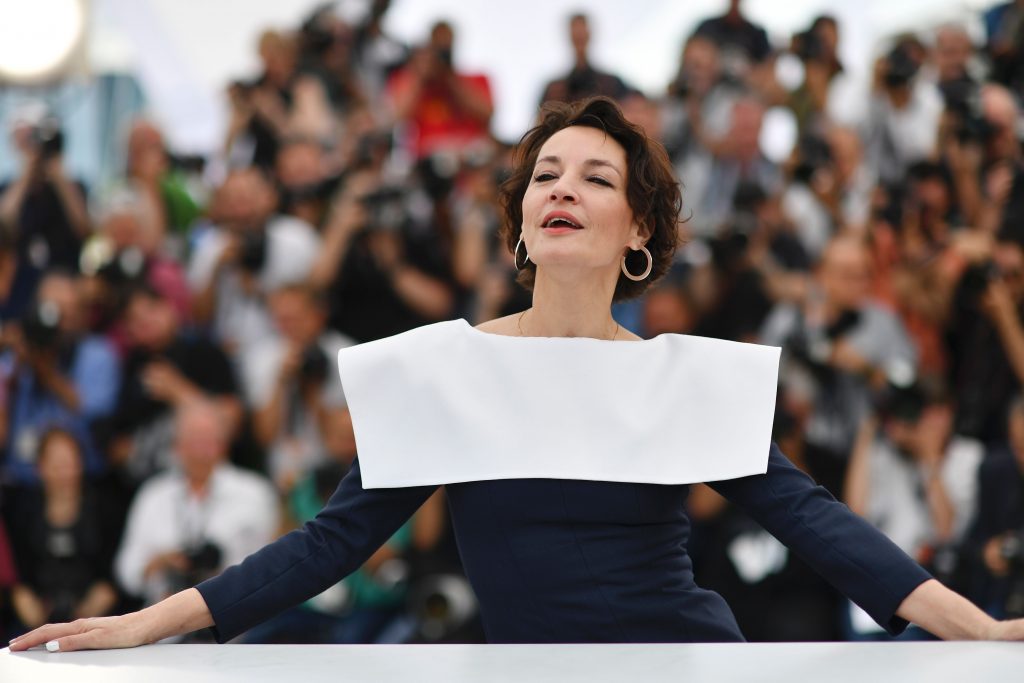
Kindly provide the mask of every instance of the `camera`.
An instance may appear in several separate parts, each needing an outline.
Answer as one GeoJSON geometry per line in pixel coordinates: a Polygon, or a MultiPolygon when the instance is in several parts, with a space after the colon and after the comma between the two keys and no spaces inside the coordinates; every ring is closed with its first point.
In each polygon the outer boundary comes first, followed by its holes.
{"type": "Polygon", "coordinates": [[[61,155],[63,151],[64,141],[64,136],[59,124],[56,120],[51,119],[47,119],[32,128],[30,135],[30,139],[43,158],[50,158],[61,155]]]}
{"type": "Polygon", "coordinates": [[[831,148],[826,140],[816,135],[803,135],[797,144],[797,164],[793,172],[794,181],[808,186],[818,171],[828,168],[833,164],[831,148]]]}
{"type": "Polygon", "coordinates": [[[842,312],[834,323],[824,328],[808,328],[801,326],[787,339],[786,346],[794,357],[821,378],[831,377],[833,372],[830,361],[834,347],[834,342],[856,327],[860,321],[860,311],[848,309],[842,312]]]}
{"type": "Polygon", "coordinates": [[[991,282],[999,278],[1000,272],[998,266],[990,260],[979,264],[972,265],[964,271],[960,283],[960,292],[966,302],[976,305],[987,290],[991,282]]]}
{"type": "Polygon", "coordinates": [[[60,338],[60,328],[61,313],[57,304],[51,301],[42,301],[28,308],[21,320],[22,331],[27,344],[32,348],[44,350],[52,349],[56,347],[60,338]]]}
{"type": "Polygon", "coordinates": [[[793,52],[802,62],[815,61],[823,61],[828,58],[828,54],[818,32],[813,29],[809,29],[794,36],[793,43],[793,52]]]}
{"type": "Polygon", "coordinates": [[[293,185],[278,184],[279,199],[279,208],[285,212],[298,205],[310,202],[324,202],[329,200],[336,190],[340,181],[340,176],[333,176],[317,182],[293,185]]]}
{"type": "Polygon", "coordinates": [[[137,247],[129,247],[114,254],[108,261],[98,268],[96,274],[107,283],[113,286],[118,286],[132,284],[139,282],[144,278],[147,264],[145,254],[137,247]]]}
{"type": "Polygon", "coordinates": [[[367,227],[374,230],[384,230],[397,231],[403,226],[407,219],[407,213],[405,204],[407,192],[406,188],[396,185],[385,185],[363,195],[360,199],[367,211],[368,216],[367,227]]]}
{"type": "Polygon", "coordinates": [[[453,61],[452,50],[449,48],[437,48],[434,52],[439,63],[449,70],[451,70],[453,66],[453,61]]]}
{"type": "Polygon", "coordinates": [[[915,59],[906,45],[899,44],[885,57],[885,72],[883,77],[886,87],[895,88],[907,86],[917,73],[920,66],[919,62],[915,59]]]}
{"type": "Polygon", "coordinates": [[[189,568],[182,572],[171,572],[168,577],[169,581],[173,589],[182,590],[192,587],[215,574],[219,570],[222,559],[222,552],[219,546],[206,538],[186,548],[183,552],[189,568]]]}
{"type": "Polygon", "coordinates": [[[305,348],[302,354],[301,361],[299,368],[299,377],[301,382],[305,384],[322,384],[326,379],[330,370],[328,358],[318,344],[314,343],[305,348]]]}
{"type": "Polygon", "coordinates": [[[897,420],[902,422],[915,423],[919,420],[928,403],[928,398],[923,387],[916,377],[913,368],[907,364],[888,369],[885,386],[873,394],[874,409],[877,414],[885,419],[897,420]]]}
{"type": "Polygon", "coordinates": [[[991,139],[994,129],[985,117],[981,101],[979,85],[969,78],[962,78],[940,84],[939,88],[944,100],[946,109],[954,118],[954,134],[961,143],[972,142],[984,143],[991,139]]]}
{"type": "Polygon", "coordinates": [[[266,230],[261,226],[259,229],[247,230],[241,235],[241,246],[239,258],[239,266],[248,273],[254,274],[260,272],[266,263],[268,248],[266,230]]]}
{"type": "Polygon", "coordinates": [[[477,600],[467,580],[458,574],[443,573],[425,576],[412,586],[409,599],[410,611],[418,617],[419,625],[419,637],[426,642],[435,642],[442,641],[456,633],[474,617],[478,610],[477,600]]]}
{"type": "Polygon", "coordinates": [[[1017,618],[1024,617],[1024,529],[1018,529],[1006,535],[1000,546],[1000,554],[1009,566],[1009,588],[1004,606],[1007,618],[1017,618]]]}

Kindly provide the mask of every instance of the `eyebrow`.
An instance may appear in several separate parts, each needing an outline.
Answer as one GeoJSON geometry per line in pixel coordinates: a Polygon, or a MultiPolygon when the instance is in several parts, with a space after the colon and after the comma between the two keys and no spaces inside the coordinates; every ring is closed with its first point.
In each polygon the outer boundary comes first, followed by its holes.
{"type": "MultiPolygon", "coordinates": [[[[602,159],[588,159],[582,163],[587,167],[605,167],[610,169],[615,172],[621,177],[622,175],[621,171],[610,161],[602,159]]],[[[546,156],[538,159],[536,163],[539,164],[543,162],[547,162],[556,164],[560,164],[562,160],[557,156],[546,156]]]]}

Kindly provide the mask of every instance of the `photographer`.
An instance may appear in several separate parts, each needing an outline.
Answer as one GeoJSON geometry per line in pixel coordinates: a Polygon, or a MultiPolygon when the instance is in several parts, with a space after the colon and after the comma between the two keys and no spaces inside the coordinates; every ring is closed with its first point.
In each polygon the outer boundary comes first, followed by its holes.
{"type": "Polygon", "coordinates": [[[786,104],[795,114],[799,128],[804,134],[821,132],[829,122],[830,98],[834,85],[844,71],[838,55],[839,27],[837,20],[830,15],[822,15],[815,18],[807,30],[793,35],[790,50],[803,64],[804,78],[800,86],[788,94],[786,104]]]}
{"type": "MultiPolygon", "coordinates": [[[[851,510],[864,517],[908,554],[943,580],[952,580],[955,548],[961,543],[977,505],[977,470],[983,459],[984,446],[978,441],[957,435],[952,431],[953,413],[951,404],[928,396],[922,385],[903,377],[892,377],[877,402],[880,426],[872,416],[863,423],[850,459],[844,498],[851,510]]],[[[888,639],[861,610],[850,603],[850,633],[853,639],[888,639]]]]}
{"type": "Polygon", "coordinates": [[[120,364],[113,347],[105,338],[88,333],[86,315],[78,279],[64,273],[50,273],[41,280],[36,299],[19,322],[9,324],[3,329],[2,340],[14,357],[9,410],[4,411],[0,419],[8,446],[4,470],[9,479],[19,483],[33,483],[38,481],[34,460],[41,434],[47,425],[55,423],[65,426],[81,442],[86,469],[91,475],[103,469],[105,464],[97,439],[103,421],[113,415],[121,373],[120,364]]]}
{"type": "Polygon", "coordinates": [[[231,113],[225,145],[226,155],[238,163],[245,165],[251,164],[261,169],[269,169],[273,166],[281,141],[290,137],[299,136],[326,141],[333,135],[334,119],[328,98],[319,80],[298,70],[298,44],[295,37],[275,31],[266,31],[260,36],[258,49],[264,72],[252,82],[238,81],[231,84],[228,91],[231,113]]]}
{"type": "Polygon", "coordinates": [[[193,313],[196,323],[209,327],[214,337],[230,352],[241,351],[246,343],[273,333],[273,328],[264,300],[266,293],[284,285],[307,280],[320,247],[319,237],[310,225],[293,217],[276,214],[278,197],[273,187],[260,171],[249,169],[232,172],[216,193],[211,213],[215,226],[204,233],[195,246],[188,270],[188,279],[193,295],[193,313]]]}
{"type": "Polygon", "coordinates": [[[438,210],[438,200],[431,198],[422,187],[431,184],[424,178],[430,158],[419,164],[420,173],[402,185],[383,185],[378,170],[364,169],[351,173],[333,204],[324,234],[324,245],[312,270],[310,282],[314,288],[327,290],[330,304],[329,326],[356,341],[369,341],[451,317],[456,301],[456,290],[451,273],[449,248],[438,210]]]}
{"type": "Polygon", "coordinates": [[[228,433],[226,422],[216,405],[199,400],[182,405],[176,412],[174,438],[177,467],[153,478],[140,489],[129,511],[124,538],[115,560],[116,576],[125,590],[150,604],[218,573],[225,567],[237,563],[276,537],[279,522],[278,501],[272,486],[261,476],[240,469],[227,462],[228,433]]]}
{"type": "Polygon", "coordinates": [[[541,97],[540,104],[549,101],[572,102],[589,96],[602,95],[621,101],[631,90],[618,76],[600,71],[591,65],[588,50],[591,35],[588,17],[584,14],[573,14],[569,20],[569,36],[574,58],[574,66],[568,74],[547,84],[541,97]]]}
{"type": "Polygon", "coordinates": [[[149,202],[156,244],[162,247],[165,238],[173,235],[183,240],[192,224],[201,214],[201,209],[189,193],[182,175],[171,167],[171,160],[162,134],[155,124],[145,120],[135,122],[130,129],[128,139],[126,176],[144,201],[149,202]]]}
{"type": "Polygon", "coordinates": [[[876,62],[872,97],[869,106],[866,136],[866,152],[871,166],[882,182],[897,183],[901,181],[908,167],[915,162],[930,158],[934,154],[943,101],[934,85],[919,76],[925,50],[915,38],[902,38],[890,52],[876,62]]]}
{"type": "Polygon", "coordinates": [[[12,134],[14,146],[22,157],[21,175],[8,185],[0,185],[0,224],[10,226],[16,237],[16,270],[10,292],[3,308],[3,318],[19,317],[32,298],[42,274],[53,267],[76,271],[81,244],[91,231],[84,186],[67,175],[63,161],[64,135],[57,120],[46,118],[30,122],[22,119],[16,122],[12,134]]]}
{"type": "Polygon", "coordinates": [[[1007,440],[991,449],[981,466],[978,475],[979,492],[977,514],[968,537],[967,558],[973,568],[969,597],[990,614],[1004,616],[1024,615],[1024,399],[1019,395],[1013,399],[1009,411],[1007,440]]]}
{"type": "Polygon", "coordinates": [[[216,405],[225,423],[228,434],[233,435],[241,420],[242,407],[231,362],[222,349],[206,337],[190,334],[182,329],[181,320],[172,303],[161,293],[145,284],[136,284],[126,296],[121,319],[130,347],[124,366],[124,377],[120,388],[113,427],[114,435],[109,452],[110,461],[136,484],[167,467],[174,438],[174,413],[187,403],[200,399],[216,405]]]}
{"type": "Polygon", "coordinates": [[[800,304],[781,303],[774,308],[762,328],[761,343],[783,347],[780,375],[784,403],[801,421],[805,435],[805,456],[809,470],[818,482],[838,495],[843,490],[848,460],[859,426],[870,406],[872,390],[883,385],[889,369],[896,365],[915,367],[916,353],[903,326],[897,318],[870,298],[870,262],[868,252],[859,238],[845,236],[833,239],[825,248],[806,299],[800,304]]]}
{"type": "Polygon", "coordinates": [[[992,83],[980,84],[966,78],[945,83],[942,87],[945,106],[939,140],[944,159],[950,170],[955,185],[959,211],[965,225],[975,227],[983,233],[994,235],[1003,228],[1019,225],[1024,215],[1024,174],[1021,161],[1021,142],[1018,135],[1019,108],[1014,94],[1003,87],[992,83]]]}
{"type": "Polygon", "coordinates": [[[277,290],[270,295],[269,306],[278,334],[258,341],[240,361],[248,405],[253,411],[254,431],[257,439],[268,451],[267,471],[281,492],[287,492],[314,468],[331,460],[350,462],[355,454],[354,437],[337,366],[337,352],[353,342],[336,332],[326,330],[327,303],[320,293],[306,286],[294,285],[277,290]]]}
{"type": "Polygon", "coordinates": [[[440,21],[432,27],[428,44],[415,50],[406,66],[395,74],[388,86],[392,110],[396,122],[409,124],[412,129],[412,154],[418,159],[441,150],[459,150],[488,138],[493,106],[489,82],[485,75],[460,73],[455,69],[453,57],[454,30],[450,23],[440,21]]]}
{"type": "Polygon", "coordinates": [[[281,215],[293,217],[319,229],[323,224],[329,200],[338,183],[338,177],[329,177],[327,171],[327,161],[320,145],[313,141],[302,139],[294,139],[283,142],[275,160],[275,176],[280,196],[279,211],[281,215]]]}
{"type": "Polygon", "coordinates": [[[978,255],[978,259],[965,270],[955,287],[946,337],[950,362],[950,375],[953,389],[958,397],[957,430],[991,444],[1005,438],[1006,411],[1012,398],[1024,382],[1024,327],[1021,315],[1024,302],[1024,248],[1012,236],[1003,234],[990,251],[978,255]]]}
{"type": "Polygon", "coordinates": [[[48,622],[115,614],[119,596],[113,584],[112,563],[122,529],[124,512],[116,496],[85,476],[81,445],[71,433],[59,428],[49,428],[40,439],[35,463],[42,486],[8,489],[4,502],[4,514],[11,532],[11,543],[20,581],[15,584],[12,595],[16,619],[25,628],[33,628],[48,622]]]}
{"type": "Polygon", "coordinates": [[[98,232],[84,244],[81,261],[82,293],[91,327],[111,340],[123,357],[129,346],[126,334],[118,319],[123,297],[135,284],[146,283],[170,299],[182,320],[191,319],[191,297],[183,268],[179,261],[167,255],[161,248],[161,233],[151,205],[139,191],[119,187],[106,197],[100,211],[98,232]]]}

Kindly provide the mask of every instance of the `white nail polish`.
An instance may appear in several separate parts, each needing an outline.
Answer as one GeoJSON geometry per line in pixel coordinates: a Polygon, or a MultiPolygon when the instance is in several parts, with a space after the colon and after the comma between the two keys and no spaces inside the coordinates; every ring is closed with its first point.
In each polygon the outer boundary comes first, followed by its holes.
{"type": "Polygon", "coordinates": [[[45,646],[47,651],[52,652],[56,652],[60,650],[59,642],[56,640],[52,640],[47,642],[45,646]]]}

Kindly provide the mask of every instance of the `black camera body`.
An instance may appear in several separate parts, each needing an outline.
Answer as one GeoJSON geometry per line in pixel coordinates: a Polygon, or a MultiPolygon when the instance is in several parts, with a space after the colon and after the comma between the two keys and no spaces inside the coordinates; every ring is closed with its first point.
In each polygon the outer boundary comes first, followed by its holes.
{"type": "Polygon", "coordinates": [[[362,196],[360,200],[366,209],[368,217],[367,222],[367,227],[372,230],[391,231],[400,231],[408,219],[408,213],[406,209],[406,203],[408,192],[407,188],[397,185],[385,185],[362,196]]]}
{"type": "Polygon", "coordinates": [[[54,120],[46,120],[35,126],[31,130],[30,135],[30,139],[44,159],[59,156],[63,153],[64,143],[64,135],[58,123],[54,120]]]}
{"type": "Polygon", "coordinates": [[[21,319],[21,327],[25,340],[31,349],[48,350],[57,348],[60,338],[60,327],[61,315],[59,307],[55,303],[48,301],[42,301],[33,306],[31,305],[21,319]]]}
{"type": "Polygon", "coordinates": [[[843,311],[833,324],[824,328],[810,328],[799,326],[786,341],[786,347],[794,358],[811,370],[819,380],[830,378],[834,373],[830,363],[835,342],[852,330],[860,323],[861,313],[856,310],[848,309],[843,311]]]}
{"type": "Polygon", "coordinates": [[[919,62],[915,59],[906,46],[901,44],[896,46],[885,58],[885,68],[883,78],[886,87],[891,88],[906,87],[916,75],[920,67],[919,62]]]}
{"type": "Polygon", "coordinates": [[[322,384],[328,376],[330,369],[330,364],[327,356],[318,344],[314,343],[307,346],[303,351],[299,371],[299,377],[301,382],[305,384],[322,384]]]}
{"type": "Polygon", "coordinates": [[[961,143],[973,142],[987,143],[996,131],[985,117],[980,94],[980,86],[968,77],[940,84],[940,89],[947,111],[951,113],[954,119],[954,134],[961,143]]]}
{"type": "Polygon", "coordinates": [[[239,258],[239,266],[245,271],[251,274],[259,273],[263,268],[266,262],[268,251],[268,238],[264,226],[260,228],[243,232],[241,238],[241,248],[239,258]]]}
{"type": "Polygon", "coordinates": [[[184,549],[183,553],[188,563],[188,568],[182,572],[174,571],[169,576],[169,580],[174,590],[182,590],[192,587],[215,574],[220,568],[223,555],[221,548],[207,538],[202,540],[184,549]]]}
{"type": "Polygon", "coordinates": [[[977,305],[988,288],[990,283],[1000,277],[1000,272],[997,265],[990,260],[982,263],[973,265],[966,269],[961,277],[960,288],[964,300],[977,305]]]}
{"type": "Polygon", "coordinates": [[[147,260],[145,254],[137,247],[132,246],[117,252],[97,270],[96,274],[104,281],[112,286],[123,286],[138,283],[144,280],[147,268],[147,260]]]}
{"type": "Polygon", "coordinates": [[[1017,618],[1024,617],[1024,529],[1018,529],[1005,535],[999,549],[1001,557],[1006,561],[1009,567],[1009,585],[1004,606],[1007,618],[1017,618]]]}

